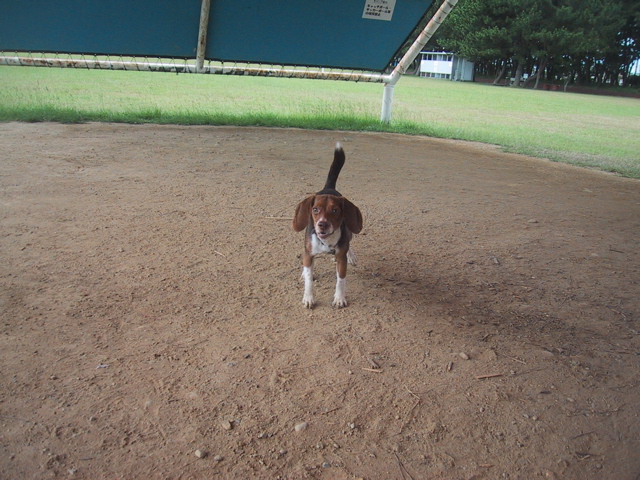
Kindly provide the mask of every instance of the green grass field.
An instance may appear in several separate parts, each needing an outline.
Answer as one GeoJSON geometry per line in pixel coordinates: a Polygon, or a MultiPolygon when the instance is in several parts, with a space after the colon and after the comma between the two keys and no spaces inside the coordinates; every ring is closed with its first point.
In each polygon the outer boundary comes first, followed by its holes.
{"type": "Polygon", "coordinates": [[[506,150],[618,173],[627,177],[640,178],[640,99],[514,89],[471,83],[463,83],[407,77],[402,78],[395,89],[393,119],[390,126],[379,122],[383,86],[379,84],[275,78],[62,69],[0,66],[0,121],[110,122],[271,126],[345,130],[383,131],[476,141],[503,146],[506,150]]]}

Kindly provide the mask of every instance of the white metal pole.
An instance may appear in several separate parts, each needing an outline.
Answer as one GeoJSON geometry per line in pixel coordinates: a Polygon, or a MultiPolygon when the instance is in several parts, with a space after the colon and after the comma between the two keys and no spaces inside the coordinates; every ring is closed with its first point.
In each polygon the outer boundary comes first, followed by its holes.
{"type": "Polygon", "coordinates": [[[381,122],[389,123],[391,119],[391,112],[392,108],[391,101],[393,94],[393,88],[400,78],[406,71],[441,24],[458,2],[458,0],[444,0],[441,6],[396,66],[390,75],[385,78],[385,86],[383,96],[383,100],[381,122]]]}
{"type": "Polygon", "coordinates": [[[198,40],[196,58],[196,73],[203,73],[204,60],[206,52],[207,36],[208,25],[209,21],[210,3],[211,0],[202,0],[198,40]]]}
{"type": "Polygon", "coordinates": [[[385,83],[383,93],[382,108],[381,117],[381,121],[385,123],[390,123],[391,117],[392,106],[394,89],[395,85],[390,83],[385,83]]]}

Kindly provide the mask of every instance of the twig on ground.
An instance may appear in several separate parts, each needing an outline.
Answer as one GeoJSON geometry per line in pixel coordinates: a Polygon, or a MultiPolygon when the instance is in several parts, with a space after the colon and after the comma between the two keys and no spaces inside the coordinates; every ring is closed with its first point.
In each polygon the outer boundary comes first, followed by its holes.
{"type": "Polygon", "coordinates": [[[590,432],[585,432],[580,434],[570,438],[572,439],[570,440],[574,440],[579,438],[585,436],[595,433],[594,431],[588,431],[590,432]]]}
{"type": "Polygon", "coordinates": [[[342,408],[343,407],[338,406],[338,407],[333,408],[324,412],[320,412],[325,415],[326,415],[333,412],[338,410],[342,408]]]}
{"type": "Polygon", "coordinates": [[[517,358],[513,357],[501,353],[497,353],[500,355],[504,357],[525,365],[527,364],[526,362],[517,358]]]}
{"type": "Polygon", "coordinates": [[[546,368],[547,367],[542,367],[540,368],[531,369],[521,372],[513,373],[512,376],[519,376],[530,373],[538,371],[545,370],[546,368]]]}
{"type": "Polygon", "coordinates": [[[488,374],[484,375],[476,376],[476,379],[486,379],[500,377],[504,375],[501,373],[495,373],[493,374],[488,374]]]}
{"type": "Polygon", "coordinates": [[[402,477],[404,480],[406,472],[406,474],[410,480],[414,480],[410,473],[409,473],[397,454],[397,453],[394,452],[394,454],[398,462],[398,463],[402,477]]]}
{"type": "Polygon", "coordinates": [[[381,369],[379,364],[378,364],[372,359],[368,357],[365,357],[368,361],[373,369],[379,370],[381,369]]]}
{"type": "Polygon", "coordinates": [[[420,400],[420,397],[418,395],[407,388],[406,385],[404,386],[408,393],[410,394],[419,400],[420,400]]]}
{"type": "Polygon", "coordinates": [[[595,454],[587,452],[575,452],[578,457],[578,461],[579,459],[580,461],[588,459],[594,456],[600,456],[597,454],[595,454]]]}

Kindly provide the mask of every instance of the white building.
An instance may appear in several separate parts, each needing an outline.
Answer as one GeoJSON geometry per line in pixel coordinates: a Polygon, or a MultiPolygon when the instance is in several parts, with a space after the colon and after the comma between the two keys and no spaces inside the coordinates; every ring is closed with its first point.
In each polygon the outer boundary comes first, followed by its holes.
{"type": "Polygon", "coordinates": [[[420,72],[420,76],[425,77],[447,79],[458,81],[474,81],[474,63],[462,58],[458,57],[451,53],[441,52],[421,52],[420,72]]]}

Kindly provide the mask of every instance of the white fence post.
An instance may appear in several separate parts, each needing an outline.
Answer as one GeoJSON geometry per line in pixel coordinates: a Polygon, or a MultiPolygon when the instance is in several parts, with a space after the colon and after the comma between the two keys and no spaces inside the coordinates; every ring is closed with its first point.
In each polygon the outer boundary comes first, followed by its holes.
{"type": "Polygon", "coordinates": [[[391,117],[394,88],[396,86],[393,84],[387,83],[384,85],[382,105],[381,122],[390,123],[391,117]]]}

